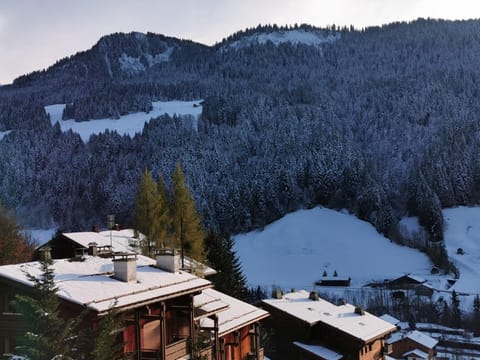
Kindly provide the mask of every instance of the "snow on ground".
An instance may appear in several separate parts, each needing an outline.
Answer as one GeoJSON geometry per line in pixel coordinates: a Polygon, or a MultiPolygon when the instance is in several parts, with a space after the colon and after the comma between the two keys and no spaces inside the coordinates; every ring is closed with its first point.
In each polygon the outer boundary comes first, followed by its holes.
{"type": "Polygon", "coordinates": [[[324,208],[317,207],[309,210],[300,210],[287,215],[281,219],[265,227],[264,231],[256,231],[235,236],[235,250],[241,262],[245,274],[251,286],[269,287],[273,285],[286,289],[293,288],[310,289],[315,281],[321,278],[324,270],[331,276],[336,269],[339,277],[351,277],[353,287],[361,286],[372,281],[382,281],[387,278],[391,279],[409,273],[424,277],[430,276],[431,263],[425,255],[413,249],[396,245],[378,233],[372,225],[351,215],[324,208]]]}
{"type": "MultiPolygon", "coordinates": [[[[455,265],[459,271],[460,275],[456,282],[449,290],[472,295],[480,293],[480,207],[458,207],[443,210],[443,215],[445,223],[444,237],[446,250],[450,259],[455,265]],[[456,254],[459,248],[463,249],[464,254],[456,254]]],[[[419,233],[423,231],[418,223],[417,218],[412,217],[410,218],[403,218],[400,223],[404,228],[408,229],[407,233],[419,233]]]]}
{"type": "Polygon", "coordinates": [[[113,119],[109,118],[78,122],[74,120],[62,120],[62,114],[66,104],[57,104],[44,107],[46,111],[50,116],[52,126],[58,121],[63,132],[70,129],[79,134],[85,143],[89,140],[90,135],[103,133],[108,129],[112,131],[115,130],[121,135],[125,134],[131,136],[142,132],[144,124],[152,119],[165,114],[172,116],[176,114],[180,116],[190,115],[194,117],[194,121],[193,126],[196,127],[196,121],[202,112],[202,108],[199,104],[201,100],[193,101],[170,101],[166,102],[158,101],[152,103],[153,109],[149,113],[141,112],[133,113],[122,116],[118,119],[113,119]]]}
{"type": "Polygon", "coordinates": [[[315,46],[319,46],[325,43],[330,43],[340,39],[340,34],[325,34],[320,32],[297,29],[298,30],[289,30],[275,31],[268,33],[262,33],[254,34],[233,42],[228,46],[231,48],[236,48],[236,49],[256,44],[264,44],[270,41],[277,46],[282,43],[303,44],[315,46]]]}
{"type": "Polygon", "coordinates": [[[461,293],[480,294],[480,207],[475,207],[471,208],[465,207],[460,207],[456,208],[442,210],[446,226],[444,235],[446,248],[448,255],[460,272],[460,276],[458,280],[451,289],[461,293]],[[457,253],[457,248],[462,248],[465,253],[462,255],[457,253]]]}

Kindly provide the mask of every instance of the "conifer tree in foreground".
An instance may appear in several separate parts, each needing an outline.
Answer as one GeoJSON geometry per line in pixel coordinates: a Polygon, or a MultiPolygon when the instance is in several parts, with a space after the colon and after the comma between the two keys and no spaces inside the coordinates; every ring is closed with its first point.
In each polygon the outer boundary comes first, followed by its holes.
{"type": "Polygon", "coordinates": [[[147,237],[147,244],[143,250],[147,255],[151,255],[152,250],[150,244],[153,243],[157,244],[161,240],[159,239],[160,231],[160,218],[159,216],[161,203],[157,185],[153,180],[149,170],[146,168],[139,183],[136,200],[135,215],[136,228],[147,237]]]}
{"type": "Polygon", "coordinates": [[[204,257],[204,244],[205,234],[202,225],[201,218],[196,209],[194,200],[185,182],[185,177],[180,164],[178,164],[172,176],[173,184],[173,197],[172,204],[173,226],[174,246],[180,248],[185,255],[188,255],[197,260],[202,261],[204,257]]]}
{"type": "Polygon", "coordinates": [[[30,360],[71,359],[76,359],[79,357],[74,353],[77,348],[76,343],[77,338],[74,332],[77,327],[80,320],[74,318],[66,320],[61,317],[59,311],[59,300],[56,294],[57,288],[54,282],[54,272],[51,266],[53,261],[49,259],[44,259],[40,261],[41,275],[37,277],[27,273],[27,278],[32,281],[37,292],[33,297],[22,295],[17,295],[14,301],[15,309],[24,315],[26,324],[30,327],[30,331],[24,334],[20,341],[21,346],[16,351],[30,360]]]}
{"type": "Polygon", "coordinates": [[[218,272],[211,277],[216,289],[229,295],[245,301],[248,300],[248,290],[246,286],[246,279],[243,274],[239,260],[233,249],[233,241],[230,235],[223,236],[212,232],[210,232],[206,239],[205,244],[209,264],[218,272]]]}

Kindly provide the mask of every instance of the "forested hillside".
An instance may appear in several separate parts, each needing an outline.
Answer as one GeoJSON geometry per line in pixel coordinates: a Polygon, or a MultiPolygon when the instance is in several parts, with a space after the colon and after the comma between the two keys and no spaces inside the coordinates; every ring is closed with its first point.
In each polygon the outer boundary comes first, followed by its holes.
{"type": "Polygon", "coordinates": [[[369,221],[385,234],[391,234],[398,219],[405,214],[418,215],[433,239],[441,239],[444,231],[440,208],[478,202],[480,195],[480,66],[480,21],[459,22],[420,20],[359,31],[351,29],[318,29],[303,25],[294,29],[265,26],[240,32],[212,47],[153,34],[116,34],[102,38],[92,49],[62,60],[49,69],[21,77],[11,85],[0,88],[0,131],[12,130],[0,142],[0,197],[5,206],[16,208],[20,221],[28,225],[47,226],[55,223],[67,230],[86,229],[94,223],[103,223],[107,213],[115,213],[121,224],[131,224],[137,184],[146,166],[155,178],[162,173],[168,180],[179,160],[208,227],[233,233],[263,226],[290,211],[319,204],[334,208],[344,208],[369,221]],[[202,115],[196,131],[176,119],[159,118],[146,124],[143,133],[132,138],[112,132],[92,136],[86,143],[76,134],[51,125],[43,106],[59,103],[67,104],[64,116],[78,121],[106,117],[115,118],[132,111],[149,111],[153,100],[187,100],[204,99],[202,115]]]}

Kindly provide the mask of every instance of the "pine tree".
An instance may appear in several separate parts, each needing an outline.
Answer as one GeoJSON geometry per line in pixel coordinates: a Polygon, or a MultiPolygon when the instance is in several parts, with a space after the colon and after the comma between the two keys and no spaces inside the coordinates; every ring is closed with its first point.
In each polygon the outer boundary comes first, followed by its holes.
{"type": "Polygon", "coordinates": [[[14,301],[14,305],[17,310],[24,315],[25,321],[30,327],[30,331],[26,332],[20,342],[22,345],[19,349],[19,353],[31,360],[41,360],[58,358],[67,359],[77,359],[75,352],[77,348],[76,343],[77,339],[74,335],[80,321],[80,317],[67,320],[60,317],[59,307],[60,303],[56,294],[58,290],[54,282],[54,272],[52,266],[52,261],[48,259],[44,259],[40,261],[40,266],[42,273],[39,278],[27,273],[26,275],[29,280],[33,282],[36,293],[33,297],[22,295],[17,295],[14,301]]]}
{"type": "Polygon", "coordinates": [[[135,215],[136,228],[147,237],[147,242],[143,250],[147,255],[151,255],[152,251],[152,245],[160,242],[160,216],[159,218],[161,201],[157,185],[153,180],[149,170],[146,168],[139,183],[138,187],[136,200],[135,215]]]}
{"type": "Polygon", "coordinates": [[[452,326],[457,327],[457,328],[461,326],[462,318],[462,313],[460,307],[460,301],[457,294],[455,290],[453,290],[452,293],[451,297],[452,309],[451,314],[452,312],[452,326]]]}
{"type": "Polygon", "coordinates": [[[200,216],[196,209],[194,200],[185,182],[185,177],[180,164],[178,164],[172,176],[173,186],[173,199],[172,203],[173,227],[174,245],[182,250],[182,254],[190,256],[198,261],[202,261],[204,257],[204,242],[205,236],[200,216]]]}
{"type": "Polygon", "coordinates": [[[104,317],[99,320],[95,330],[89,329],[83,332],[83,336],[84,341],[82,345],[84,353],[86,354],[85,358],[99,360],[112,360],[125,359],[125,355],[123,351],[124,344],[120,341],[118,341],[118,336],[122,331],[124,324],[124,320],[120,314],[112,307],[104,317]]]}
{"type": "Polygon", "coordinates": [[[35,244],[26,236],[22,234],[12,215],[8,213],[6,209],[5,209],[0,202],[0,265],[12,264],[24,262],[31,260],[35,244]]]}
{"type": "Polygon", "coordinates": [[[249,296],[246,284],[246,279],[242,271],[241,265],[237,256],[233,249],[233,241],[230,235],[222,236],[211,231],[205,241],[208,263],[218,272],[211,277],[216,289],[238,299],[247,300],[249,296]]]}

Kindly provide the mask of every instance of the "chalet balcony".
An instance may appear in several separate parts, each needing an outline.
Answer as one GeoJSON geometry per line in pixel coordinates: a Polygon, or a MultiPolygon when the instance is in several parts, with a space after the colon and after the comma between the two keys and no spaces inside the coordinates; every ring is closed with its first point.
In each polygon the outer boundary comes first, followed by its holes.
{"type": "MultiPolygon", "coordinates": [[[[165,352],[167,357],[163,360],[174,360],[185,357],[189,352],[188,339],[182,339],[177,341],[166,346],[165,352]]],[[[158,360],[162,360],[161,350],[151,350],[143,349],[141,355],[141,360],[151,360],[155,359],[158,360]]]]}

